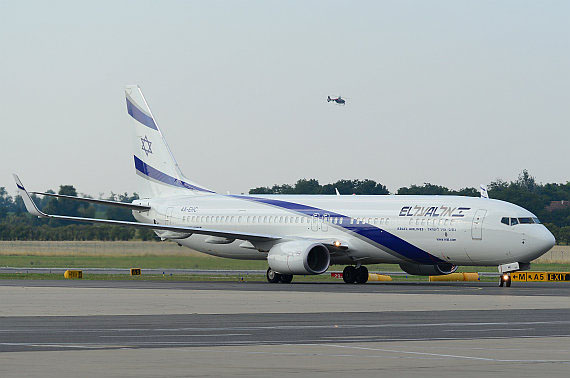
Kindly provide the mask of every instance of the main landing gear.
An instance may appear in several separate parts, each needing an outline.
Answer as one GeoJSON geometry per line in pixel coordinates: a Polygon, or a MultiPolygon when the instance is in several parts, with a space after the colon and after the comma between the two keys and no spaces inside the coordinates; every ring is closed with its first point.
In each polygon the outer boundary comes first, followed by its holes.
{"type": "Polygon", "coordinates": [[[343,278],[344,282],[349,283],[354,283],[363,284],[367,282],[369,274],[368,270],[365,266],[361,266],[357,268],[353,266],[346,266],[343,271],[343,278]]]}
{"type": "Polygon", "coordinates": [[[291,283],[293,278],[293,274],[281,274],[276,272],[270,268],[268,268],[266,275],[267,281],[270,283],[291,283]]]}

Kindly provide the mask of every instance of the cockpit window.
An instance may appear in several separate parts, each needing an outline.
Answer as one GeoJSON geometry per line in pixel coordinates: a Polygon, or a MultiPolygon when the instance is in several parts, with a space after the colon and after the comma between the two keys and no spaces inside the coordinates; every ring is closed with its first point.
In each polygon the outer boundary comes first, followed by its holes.
{"type": "Polygon", "coordinates": [[[512,226],[520,224],[541,224],[540,220],[538,218],[534,217],[528,217],[514,218],[504,217],[501,219],[501,223],[512,226]]]}

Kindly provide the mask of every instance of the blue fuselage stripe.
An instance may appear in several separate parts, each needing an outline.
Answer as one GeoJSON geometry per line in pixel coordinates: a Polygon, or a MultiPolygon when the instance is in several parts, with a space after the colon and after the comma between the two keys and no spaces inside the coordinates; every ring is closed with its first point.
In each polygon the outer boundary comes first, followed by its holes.
{"type": "Polygon", "coordinates": [[[135,167],[137,171],[146,176],[153,179],[172,186],[193,190],[205,192],[214,193],[206,189],[195,186],[173,177],[160,171],[145,163],[140,159],[136,156],[134,156],[135,167]]]}
{"type": "Polygon", "coordinates": [[[135,119],[142,124],[152,129],[157,130],[158,129],[152,117],[151,117],[146,114],[130,101],[128,97],[126,99],[128,113],[135,119]]]}
{"type": "Polygon", "coordinates": [[[444,263],[444,261],[438,258],[391,233],[367,223],[350,224],[351,218],[347,216],[333,212],[309,206],[291,202],[273,199],[245,196],[234,195],[230,197],[243,199],[275,206],[303,214],[307,216],[314,216],[321,217],[326,216],[339,218],[337,225],[387,248],[412,261],[422,264],[430,264],[444,263]]]}
{"type": "MultiPolygon", "coordinates": [[[[423,250],[387,231],[366,223],[351,224],[351,217],[337,213],[302,204],[275,199],[255,197],[239,195],[230,195],[231,198],[241,199],[274,206],[285,209],[311,217],[335,217],[339,219],[339,223],[334,225],[341,227],[375,243],[385,247],[409,260],[422,264],[434,264],[446,262],[423,250]]],[[[153,179],[172,186],[209,193],[214,193],[214,192],[192,185],[177,179],[158,170],[145,163],[134,155],[135,166],[137,171],[153,179]]]]}

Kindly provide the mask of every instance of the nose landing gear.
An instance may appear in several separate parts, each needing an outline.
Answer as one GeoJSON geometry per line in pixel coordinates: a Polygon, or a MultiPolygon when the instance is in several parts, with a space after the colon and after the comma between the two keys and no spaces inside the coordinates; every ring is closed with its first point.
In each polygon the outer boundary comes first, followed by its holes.
{"type": "Polygon", "coordinates": [[[511,286],[511,278],[509,274],[505,273],[500,275],[500,279],[499,286],[502,287],[504,286],[509,287],[511,286]]]}

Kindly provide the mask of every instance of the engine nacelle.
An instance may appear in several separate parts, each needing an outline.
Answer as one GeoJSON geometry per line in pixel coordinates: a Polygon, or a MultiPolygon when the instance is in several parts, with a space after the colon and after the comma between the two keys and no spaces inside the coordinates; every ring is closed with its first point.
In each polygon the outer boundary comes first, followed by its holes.
{"type": "Polygon", "coordinates": [[[275,271],[282,274],[320,274],[326,271],[330,264],[330,257],[328,249],[321,243],[311,241],[299,240],[297,241],[291,241],[277,244],[270,249],[267,258],[270,268],[275,271]]]}
{"type": "Polygon", "coordinates": [[[457,266],[447,263],[443,263],[432,265],[407,263],[399,264],[400,268],[405,272],[412,275],[430,276],[451,274],[457,270],[457,266]]]}

